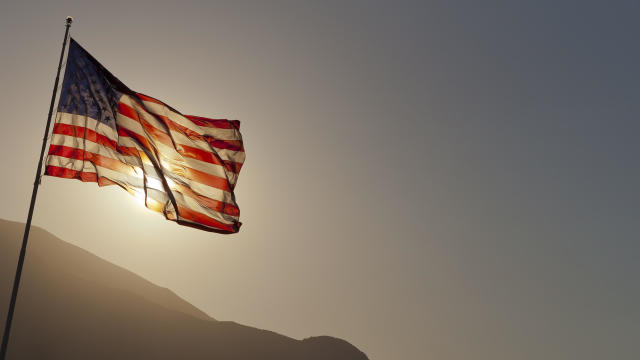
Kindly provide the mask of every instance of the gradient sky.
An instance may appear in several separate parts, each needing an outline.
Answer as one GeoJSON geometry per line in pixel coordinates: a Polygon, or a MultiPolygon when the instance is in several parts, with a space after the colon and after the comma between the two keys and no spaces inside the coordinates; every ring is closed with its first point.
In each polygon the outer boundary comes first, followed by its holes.
{"type": "Polygon", "coordinates": [[[75,18],[71,35],[129,87],[163,100],[186,114],[240,119],[248,157],[236,190],[244,225],[239,234],[224,236],[182,227],[140,206],[123,189],[54,178],[43,178],[33,222],[64,239],[169,288],[216,318],[268,329],[297,338],[327,334],[348,340],[375,360],[466,359],[636,359],[640,353],[640,241],[640,162],[640,48],[638,44],[640,5],[637,1],[136,1],[3,1],[0,5],[1,156],[3,164],[0,217],[24,222],[67,14],[75,18]]]}

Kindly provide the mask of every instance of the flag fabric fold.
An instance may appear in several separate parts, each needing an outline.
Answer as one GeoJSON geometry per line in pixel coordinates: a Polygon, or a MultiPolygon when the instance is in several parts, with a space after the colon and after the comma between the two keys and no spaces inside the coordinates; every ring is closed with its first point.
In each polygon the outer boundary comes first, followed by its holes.
{"type": "Polygon", "coordinates": [[[131,90],[107,70],[74,40],[70,39],[66,68],[45,170],[46,175],[97,183],[101,186],[118,185],[140,200],[147,208],[164,214],[166,218],[188,226],[221,233],[236,233],[240,226],[239,209],[235,199],[234,189],[245,158],[244,148],[237,120],[215,119],[185,115],[157,99],[131,90]]]}

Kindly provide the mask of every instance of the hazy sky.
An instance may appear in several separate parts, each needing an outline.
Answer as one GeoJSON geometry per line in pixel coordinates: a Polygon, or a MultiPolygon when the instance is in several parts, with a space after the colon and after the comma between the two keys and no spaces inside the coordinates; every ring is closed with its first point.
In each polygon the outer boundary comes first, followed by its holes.
{"type": "Polygon", "coordinates": [[[640,351],[640,241],[640,164],[640,46],[639,1],[138,1],[3,1],[0,5],[1,156],[3,164],[0,217],[24,222],[67,14],[75,18],[71,35],[129,87],[162,100],[187,114],[240,119],[248,157],[235,190],[244,225],[238,235],[219,235],[180,226],[142,207],[122,189],[44,177],[33,222],[64,239],[169,288],[214,317],[272,330],[296,338],[327,334],[350,340],[373,360],[470,359],[636,359],[640,351]]]}

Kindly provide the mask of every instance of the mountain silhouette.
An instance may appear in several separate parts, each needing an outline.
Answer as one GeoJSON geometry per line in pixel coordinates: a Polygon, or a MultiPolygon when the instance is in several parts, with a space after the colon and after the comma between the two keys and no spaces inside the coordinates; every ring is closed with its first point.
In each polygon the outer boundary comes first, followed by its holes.
{"type": "MultiPolygon", "coordinates": [[[[273,332],[245,326],[233,322],[215,320],[166,288],[159,287],[135,274],[61,240],[41,228],[32,227],[12,329],[7,359],[159,359],[312,360],[368,360],[366,355],[344,340],[326,336],[297,340],[273,332]]],[[[4,325],[24,224],[0,219],[0,322],[4,325]]]]}

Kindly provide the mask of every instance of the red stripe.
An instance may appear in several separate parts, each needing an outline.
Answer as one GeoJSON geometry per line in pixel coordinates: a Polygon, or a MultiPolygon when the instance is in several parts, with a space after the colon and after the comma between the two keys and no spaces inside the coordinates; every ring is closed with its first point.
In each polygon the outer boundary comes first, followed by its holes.
{"type": "Polygon", "coordinates": [[[79,160],[84,160],[84,150],[60,145],[51,144],[49,150],[48,155],[54,155],[61,156],[67,158],[79,160]]]}
{"type": "Polygon", "coordinates": [[[87,172],[77,171],[65,168],[50,165],[46,165],[45,172],[46,175],[70,179],[76,179],[80,180],[84,182],[97,182],[99,186],[120,185],[104,177],[100,177],[98,178],[96,173],[91,172],[87,172]]]}
{"type": "Polygon", "coordinates": [[[232,161],[224,160],[224,167],[236,174],[239,174],[243,165],[243,163],[234,162],[232,161]]]}
{"type": "Polygon", "coordinates": [[[133,120],[141,124],[147,132],[148,132],[158,140],[166,145],[173,147],[173,143],[171,139],[167,133],[153,126],[144,119],[140,118],[139,113],[135,109],[124,103],[120,102],[118,105],[118,113],[128,117],[133,120]]]}
{"type": "Polygon", "coordinates": [[[208,152],[201,149],[181,144],[179,151],[184,156],[206,162],[213,164],[219,165],[225,167],[226,169],[235,173],[239,173],[239,171],[242,165],[241,163],[237,163],[230,161],[221,161],[221,159],[212,152],[208,152]]]}
{"type": "Polygon", "coordinates": [[[72,136],[81,139],[85,139],[113,150],[124,155],[139,157],[138,149],[134,147],[128,147],[119,145],[114,141],[105,136],[85,127],[71,125],[59,123],[55,123],[53,131],[53,134],[72,136]]]}
{"type": "Polygon", "coordinates": [[[209,186],[226,191],[231,192],[230,184],[227,179],[212,175],[192,168],[184,167],[184,177],[209,186]]]}
{"type": "Polygon", "coordinates": [[[88,140],[110,148],[115,149],[117,144],[112,140],[106,136],[98,133],[93,130],[81,126],[77,126],[60,123],[56,123],[53,130],[53,134],[57,134],[71,136],[79,138],[84,138],[88,140]]]}
{"type": "Polygon", "coordinates": [[[85,172],[49,165],[47,165],[45,171],[46,175],[64,178],[71,179],[78,179],[84,182],[97,182],[97,174],[90,172],[85,172]]]}
{"type": "Polygon", "coordinates": [[[140,150],[134,147],[117,146],[119,147],[115,150],[123,155],[138,157],[141,157],[140,150]]]}
{"type": "Polygon", "coordinates": [[[154,151],[154,148],[152,146],[145,137],[133,131],[123,127],[118,127],[118,135],[124,137],[129,137],[134,139],[138,142],[141,147],[145,148],[150,151],[154,151]]]}
{"type": "Polygon", "coordinates": [[[194,199],[206,207],[212,210],[229,215],[238,217],[240,212],[238,207],[232,204],[227,203],[206,197],[194,192],[192,189],[186,186],[176,183],[175,186],[177,191],[184,195],[194,199]]]}
{"type": "Polygon", "coordinates": [[[178,204],[178,212],[180,217],[186,220],[194,222],[214,228],[219,229],[230,232],[237,232],[237,227],[232,224],[226,224],[218,221],[208,216],[194,210],[190,209],[178,204]]]}
{"type": "Polygon", "coordinates": [[[217,165],[224,166],[224,163],[220,161],[220,160],[214,153],[203,150],[199,148],[193,147],[187,145],[179,144],[181,154],[187,157],[217,165]]]}
{"type": "Polygon", "coordinates": [[[217,119],[213,119],[202,117],[190,115],[183,115],[190,120],[195,124],[200,126],[220,128],[227,129],[235,129],[239,130],[240,126],[240,120],[217,119]]]}
{"type": "Polygon", "coordinates": [[[212,147],[214,147],[220,149],[225,149],[233,151],[240,151],[244,152],[244,149],[242,141],[234,140],[215,140],[214,138],[210,137],[207,136],[206,139],[212,147]]]}
{"type": "Polygon", "coordinates": [[[119,102],[118,105],[118,113],[119,113],[139,122],[139,116],[136,110],[131,107],[128,105],[121,102],[119,102]]]}
{"type": "Polygon", "coordinates": [[[130,174],[133,170],[133,165],[130,165],[118,160],[98,154],[71,147],[56,145],[51,145],[49,151],[49,155],[55,155],[72,159],[88,161],[96,165],[125,174],[130,174]]]}
{"type": "Polygon", "coordinates": [[[157,118],[161,119],[169,129],[180,132],[190,138],[198,140],[205,140],[204,136],[200,133],[199,133],[180,124],[163,115],[157,114],[152,114],[157,118]]]}
{"type": "Polygon", "coordinates": [[[167,132],[157,128],[142,118],[140,118],[138,113],[135,109],[124,103],[120,102],[118,105],[118,112],[122,115],[126,116],[135,121],[141,124],[146,132],[160,142],[170,147],[174,147],[173,141],[167,132]]]}

